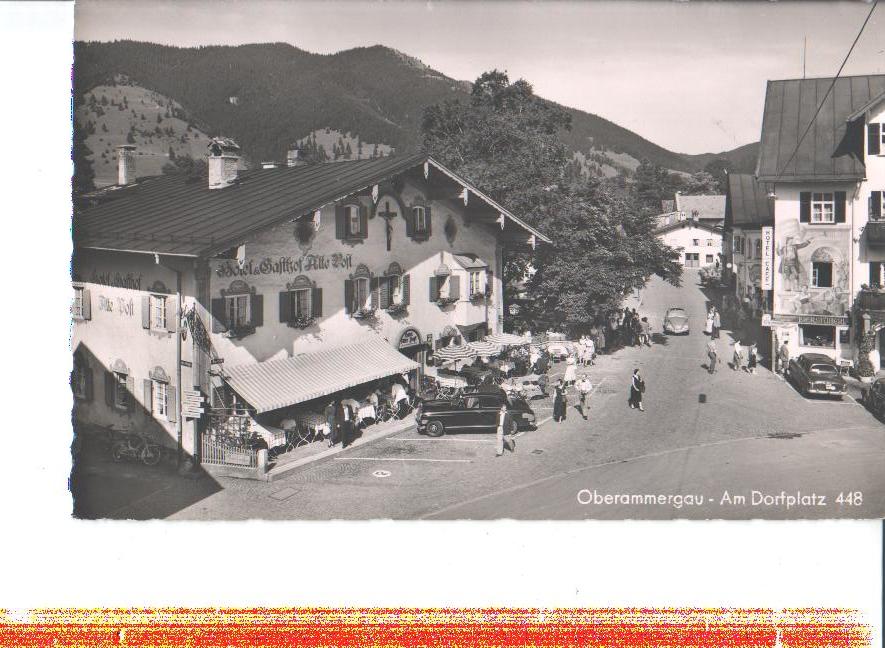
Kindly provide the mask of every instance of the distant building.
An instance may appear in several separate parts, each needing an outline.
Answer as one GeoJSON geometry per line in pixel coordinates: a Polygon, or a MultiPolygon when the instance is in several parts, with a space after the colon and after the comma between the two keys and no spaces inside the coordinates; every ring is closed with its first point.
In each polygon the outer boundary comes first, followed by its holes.
{"type": "Polygon", "coordinates": [[[769,199],[767,186],[758,182],[752,174],[729,174],[723,242],[725,271],[723,277],[733,286],[735,296],[742,300],[746,298],[761,306],[767,302],[762,289],[761,270],[763,251],[761,228],[765,226],[773,226],[773,201],[769,199]]]}
{"type": "Polygon", "coordinates": [[[675,211],[683,215],[683,218],[689,218],[710,225],[721,227],[724,223],[725,211],[725,195],[684,195],[675,193],[675,211]]]}
{"type": "Polygon", "coordinates": [[[691,219],[676,219],[656,229],[655,233],[664,244],[679,251],[680,255],[679,262],[686,268],[698,268],[706,266],[717,266],[721,265],[722,241],[722,230],[718,227],[702,222],[691,219]]]}

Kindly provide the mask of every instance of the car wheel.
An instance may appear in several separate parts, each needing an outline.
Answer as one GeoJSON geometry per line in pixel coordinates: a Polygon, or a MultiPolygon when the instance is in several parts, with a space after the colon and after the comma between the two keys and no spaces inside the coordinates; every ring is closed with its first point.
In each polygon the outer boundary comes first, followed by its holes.
{"type": "Polygon", "coordinates": [[[440,421],[435,420],[431,420],[426,424],[425,429],[426,434],[431,437],[442,437],[445,433],[445,429],[443,425],[440,421]]]}

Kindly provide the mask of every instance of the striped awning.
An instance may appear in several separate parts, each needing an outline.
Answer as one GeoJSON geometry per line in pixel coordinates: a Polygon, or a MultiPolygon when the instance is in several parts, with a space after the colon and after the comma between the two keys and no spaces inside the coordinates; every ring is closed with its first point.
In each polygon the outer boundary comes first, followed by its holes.
{"type": "Polygon", "coordinates": [[[231,388],[260,413],[278,409],[317,398],[392,375],[399,374],[417,369],[419,365],[402,354],[381,338],[369,338],[351,344],[288,358],[225,368],[225,379],[231,388]]]}

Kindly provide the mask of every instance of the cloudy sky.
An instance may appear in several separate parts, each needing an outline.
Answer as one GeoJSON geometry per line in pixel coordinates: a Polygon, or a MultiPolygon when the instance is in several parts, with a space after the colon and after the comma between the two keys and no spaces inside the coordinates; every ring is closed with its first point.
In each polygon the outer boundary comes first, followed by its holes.
{"type": "MultiPolygon", "coordinates": [[[[807,76],[833,76],[872,5],[865,2],[824,3],[590,2],[381,2],[375,1],[317,2],[250,0],[184,1],[78,0],[75,12],[75,35],[78,40],[132,39],[184,46],[284,41],[311,52],[330,53],[357,46],[383,44],[402,51],[454,78],[472,80],[485,70],[497,68],[530,81],[541,96],[603,116],[671,150],[688,153],[726,150],[758,139],[766,79],[802,77],[803,39],[807,37],[807,76]]],[[[843,74],[885,73],[885,8],[877,8],[843,74]]]]}

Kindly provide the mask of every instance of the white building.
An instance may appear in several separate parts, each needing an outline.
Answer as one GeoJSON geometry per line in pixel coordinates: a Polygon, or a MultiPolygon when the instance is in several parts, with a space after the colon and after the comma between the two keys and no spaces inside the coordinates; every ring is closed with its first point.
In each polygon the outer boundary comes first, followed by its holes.
{"type": "Polygon", "coordinates": [[[722,230],[718,227],[691,219],[684,219],[671,222],[656,229],[655,233],[664,243],[680,252],[680,263],[687,268],[698,268],[708,266],[716,266],[721,264],[722,242],[722,230]]]}

